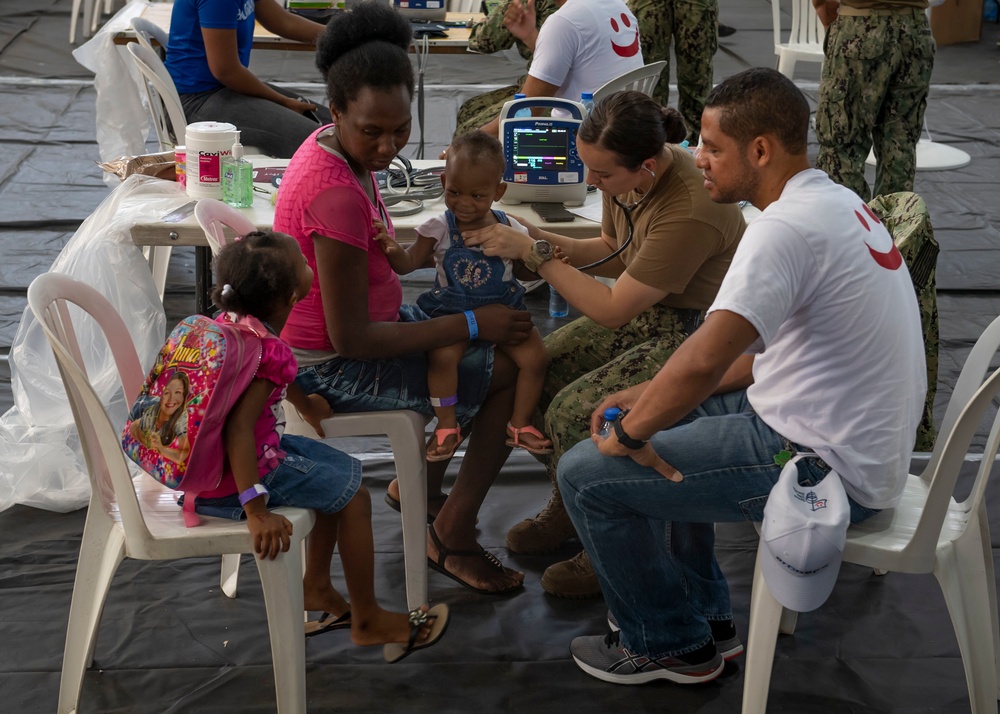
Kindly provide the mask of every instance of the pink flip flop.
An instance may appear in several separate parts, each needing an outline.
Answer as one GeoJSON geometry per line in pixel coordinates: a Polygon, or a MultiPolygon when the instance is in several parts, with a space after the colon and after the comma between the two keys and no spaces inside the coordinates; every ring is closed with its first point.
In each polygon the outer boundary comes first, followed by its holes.
{"type": "Polygon", "coordinates": [[[435,429],[434,436],[438,447],[443,445],[448,436],[454,435],[456,439],[455,443],[451,451],[445,454],[435,454],[437,455],[426,454],[426,460],[429,462],[436,462],[445,461],[451,459],[463,440],[461,430],[458,426],[453,428],[441,428],[435,429]]]}
{"type": "Polygon", "coordinates": [[[546,438],[540,431],[531,425],[518,428],[513,426],[508,422],[507,427],[508,435],[513,437],[507,439],[506,445],[517,448],[521,448],[533,454],[540,455],[545,455],[553,453],[553,447],[532,447],[525,444],[521,443],[520,438],[521,433],[527,433],[551,444],[551,441],[546,438]]]}

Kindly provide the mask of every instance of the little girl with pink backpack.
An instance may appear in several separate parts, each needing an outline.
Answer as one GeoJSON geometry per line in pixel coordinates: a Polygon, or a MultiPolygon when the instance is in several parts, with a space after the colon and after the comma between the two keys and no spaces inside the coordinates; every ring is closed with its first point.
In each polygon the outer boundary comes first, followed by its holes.
{"type": "Polygon", "coordinates": [[[259,558],[273,558],[289,548],[290,522],[267,507],[290,506],[317,510],[317,521],[308,539],[304,587],[305,609],[322,611],[321,619],[306,624],[306,635],[349,628],[355,645],[383,645],[386,661],[396,661],[439,640],[448,624],[448,606],[421,607],[406,614],[381,609],[375,598],[370,496],[362,484],[360,462],[318,440],[284,434],[283,398],[287,398],[322,437],[321,420],[333,414],[329,404],[319,395],[305,395],[293,381],[298,367],[290,349],[278,336],[294,304],[309,292],[314,275],[294,238],[278,232],[255,232],[225,246],[216,258],[217,284],[212,299],[223,312],[213,323],[202,317],[188,318],[171,334],[123,431],[124,451],[164,484],[186,492],[185,511],[203,515],[246,519],[259,558]],[[329,564],[338,544],[350,603],[331,585],[329,564]],[[177,378],[183,365],[191,365],[187,378],[177,378]],[[219,422],[215,437],[207,438],[215,421],[219,422]]]}

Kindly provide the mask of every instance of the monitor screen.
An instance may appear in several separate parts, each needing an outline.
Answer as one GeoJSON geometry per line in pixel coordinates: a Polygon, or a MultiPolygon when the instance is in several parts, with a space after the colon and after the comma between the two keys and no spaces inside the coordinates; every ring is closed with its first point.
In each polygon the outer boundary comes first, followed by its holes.
{"type": "Polygon", "coordinates": [[[565,171],[568,167],[571,134],[569,129],[564,127],[550,127],[536,126],[518,126],[513,129],[513,166],[514,170],[543,171],[565,171]]]}

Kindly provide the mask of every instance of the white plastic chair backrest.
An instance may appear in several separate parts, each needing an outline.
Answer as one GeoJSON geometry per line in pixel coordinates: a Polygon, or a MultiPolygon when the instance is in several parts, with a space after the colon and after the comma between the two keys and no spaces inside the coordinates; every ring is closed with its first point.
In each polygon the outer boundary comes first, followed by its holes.
{"type": "MultiPolygon", "coordinates": [[[[1000,347],[1000,316],[984,330],[966,361],[955,387],[930,460],[921,477],[930,484],[925,504],[913,536],[905,550],[915,553],[933,553],[957,483],[959,473],[972,442],[982,422],[987,409],[1000,391],[1000,369],[989,371],[990,363],[1000,347]]],[[[987,481],[992,471],[1000,442],[1000,411],[994,417],[974,483],[962,506],[967,513],[976,510],[981,505],[987,481]]]]}
{"type": "Polygon", "coordinates": [[[151,538],[141,513],[124,452],[121,448],[119,432],[112,425],[100,399],[93,389],[87,376],[69,309],[70,304],[76,305],[95,320],[106,338],[120,375],[126,404],[131,404],[138,395],[145,378],[134,345],[123,320],[108,300],[92,287],[60,273],[46,273],[36,277],[29,286],[27,295],[29,306],[45,333],[54,353],[79,433],[93,492],[91,507],[98,498],[105,514],[110,514],[117,504],[127,536],[147,540],[151,538]]]}
{"type": "Polygon", "coordinates": [[[213,199],[200,199],[195,208],[195,217],[205,234],[213,255],[217,255],[227,241],[223,228],[228,228],[235,232],[237,236],[243,236],[258,229],[255,225],[236,209],[220,201],[213,199]]]}
{"type": "MultiPolygon", "coordinates": [[[[136,43],[128,43],[127,48],[146,81],[147,90],[151,111],[158,107],[157,98],[165,109],[172,126],[175,142],[170,142],[166,124],[162,122],[156,129],[161,145],[183,145],[187,121],[174,83],[165,66],[155,51],[136,43]]],[[[158,118],[162,121],[163,115],[161,111],[158,118]]]]}
{"type": "Polygon", "coordinates": [[[156,53],[162,58],[169,39],[168,33],[160,26],[142,17],[134,17],[131,21],[131,25],[136,34],[137,41],[145,47],[156,53]],[[159,51],[153,47],[152,40],[156,41],[160,47],[159,51]]]}
{"type": "Polygon", "coordinates": [[[593,99],[595,104],[607,96],[617,91],[630,90],[639,91],[650,97],[666,64],[666,61],[657,61],[629,71],[609,81],[593,92],[593,99]]]}
{"type": "Polygon", "coordinates": [[[791,0],[792,20],[787,42],[782,40],[782,34],[780,0],[771,0],[774,42],[776,54],[780,45],[789,45],[810,46],[821,53],[825,30],[810,0],[791,0]]]}

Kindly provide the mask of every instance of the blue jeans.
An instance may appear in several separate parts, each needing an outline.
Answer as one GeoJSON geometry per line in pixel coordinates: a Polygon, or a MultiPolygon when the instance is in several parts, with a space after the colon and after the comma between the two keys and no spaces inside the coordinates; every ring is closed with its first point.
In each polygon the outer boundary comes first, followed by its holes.
{"type": "MultiPolygon", "coordinates": [[[[399,357],[376,360],[349,359],[337,356],[319,365],[300,368],[295,381],[306,394],[318,393],[328,400],[335,412],[356,412],[410,409],[433,417],[434,411],[430,404],[427,382],[427,354],[423,352],[399,357]]],[[[488,343],[477,341],[470,344],[459,365],[457,419],[464,426],[471,422],[488,393],[493,371],[494,348],[488,343]]],[[[430,318],[414,305],[403,305],[400,310],[400,321],[415,322],[430,318]]]]}
{"type": "MultiPolygon", "coordinates": [[[[748,403],[745,390],[711,397],[676,425],[653,436],[651,441],[658,454],[682,473],[685,480],[675,483],[625,457],[602,456],[592,441],[581,442],[567,452],[558,463],[558,485],[566,507],[594,567],[607,602],[622,628],[622,644],[635,652],[654,658],[683,655],[705,645],[711,638],[709,621],[732,619],[729,590],[714,554],[715,522],[761,521],[765,502],[781,471],[774,458],[786,445],[784,438],[765,424],[748,403]]],[[[813,459],[799,461],[800,475],[817,483],[826,473],[813,459]]],[[[858,523],[876,512],[851,501],[851,520],[858,523]]]]}
{"type": "MultiPolygon", "coordinates": [[[[361,487],[362,470],[360,462],[349,455],[319,440],[287,434],[281,437],[280,448],[286,452],[286,456],[277,467],[259,479],[269,490],[268,508],[287,506],[312,509],[324,513],[336,513],[343,509],[353,498],[361,487]]],[[[214,498],[196,498],[195,511],[202,515],[240,520],[246,516],[235,492],[229,496],[214,498]]],[[[184,505],[182,496],[178,505],[184,505]]]]}

